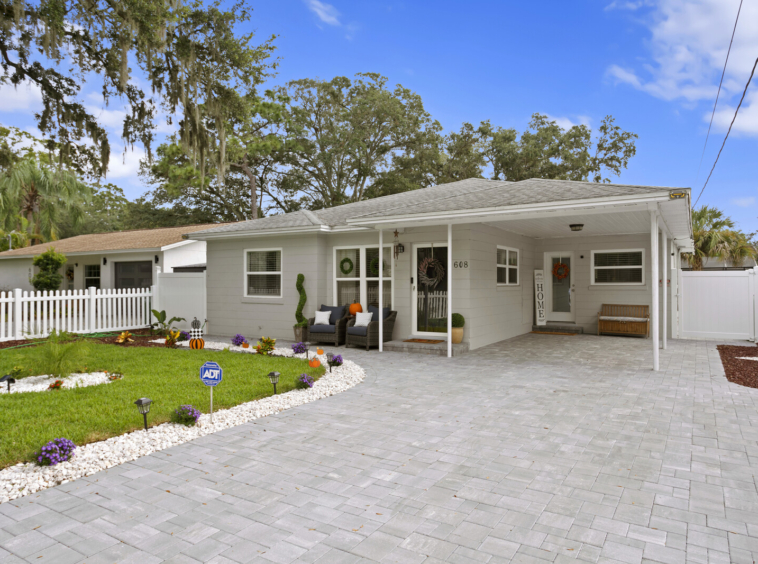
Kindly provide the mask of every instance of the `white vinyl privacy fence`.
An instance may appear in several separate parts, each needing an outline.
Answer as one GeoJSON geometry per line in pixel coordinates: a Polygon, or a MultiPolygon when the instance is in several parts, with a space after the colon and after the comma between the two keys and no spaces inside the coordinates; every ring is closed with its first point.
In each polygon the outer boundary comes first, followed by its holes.
{"type": "Polygon", "coordinates": [[[680,334],[682,338],[689,339],[748,340],[756,341],[756,285],[758,268],[744,271],[681,271],[681,283],[679,292],[680,334]]]}
{"type": "Polygon", "coordinates": [[[147,327],[151,324],[152,289],[124,289],[98,290],[90,288],[86,290],[78,290],[30,292],[17,289],[10,293],[0,292],[0,341],[45,337],[53,330],[81,333],[90,333],[134,329],[147,327]]]}

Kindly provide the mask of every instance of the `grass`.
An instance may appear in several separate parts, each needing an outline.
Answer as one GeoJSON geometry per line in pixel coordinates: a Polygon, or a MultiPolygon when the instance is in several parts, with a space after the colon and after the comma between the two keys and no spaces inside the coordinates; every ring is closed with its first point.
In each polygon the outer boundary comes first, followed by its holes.
{"type": "MultiPolygon", "coordinates": [[[[324,373],[324,367],[310,368],[305,360],[234,353],[227,351],[200,351],[93,344],[81,368],[87,372],[108,370],[123,372],[125,378],[103,385],[66,390],[0,395],[0,469],[31,458],[31,454],[53,438],[66,437],[79,446],[142,428],[142,418],[133,402],[140,397],[150,397],[153,401],[148,418],[149,425],[154,426],[169,421],[171,412],[182,404],[191,404],[206,414],[209,410],[209,392],[199,379],[199,367],[206,361],[217,361],[223,370],[223,380],[214,391],[214,411],[272,395],[273,389],[266,375],[273,370],[282,373],[276,391],[282,393],[295,389],[295,379],[304,372],[316,379],[324,373]]],[[[31,367],[35,365],[38,346],[0,351],[0,374],[5,374],[15,366],[31,367]]]]}

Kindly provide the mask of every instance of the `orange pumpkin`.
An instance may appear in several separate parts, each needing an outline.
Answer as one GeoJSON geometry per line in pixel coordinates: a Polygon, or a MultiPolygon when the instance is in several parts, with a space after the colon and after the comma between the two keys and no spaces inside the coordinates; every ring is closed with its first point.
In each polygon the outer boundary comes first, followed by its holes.
{"type": "Polygon", "coordinates": [[[323,349],[319,348],[317,350],[317,354],[319,355],[323,355],[324,353],[323,349]]]}
{"type": "Polygon", "coordinates": [[[316,368],[320,366],[321,364],[320,360],[319,360],[316,358],[309,360],[309,366],[313,368],[316,368]]]}
{"type": "Polygon", "coordinates": [[[361,304],[356,302],[356,303],[351,304],[349,307],[349,311],[350,315],[354,316],[357,312],[358,313],[363,311],[361,304]]]}
{"type": "Polygon", "coordinates": [[[204,349],[204,339],[200,338],[196,338],[194,339],[190,339],[190,344],[189,342],[190,349],[197,350],[204,349]]]}

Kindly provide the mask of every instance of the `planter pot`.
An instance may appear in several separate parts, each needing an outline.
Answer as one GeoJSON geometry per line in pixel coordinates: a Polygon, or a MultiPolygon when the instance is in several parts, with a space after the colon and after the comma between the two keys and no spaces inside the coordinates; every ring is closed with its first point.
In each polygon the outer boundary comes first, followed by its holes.
{"type": "Polygon", "coordinates": [[[452,340],[453,344],[459,344],[462,342],[464,333],[464,328],[460,327],[462,328],[452,328],[452,340]]]}
{"type": "Polygon", "coordinates": [[[294,326],[294,332],[295,342],[306,342],[308,339],[308,327],[294,326]]]}

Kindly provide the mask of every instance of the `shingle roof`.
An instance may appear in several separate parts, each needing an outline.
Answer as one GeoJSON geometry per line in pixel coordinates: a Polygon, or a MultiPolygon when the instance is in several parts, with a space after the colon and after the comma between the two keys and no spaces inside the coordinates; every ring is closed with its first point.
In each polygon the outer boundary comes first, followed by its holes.
{"type": "Polygon", "coordinates": [[[515,182],[471,178],[459,181],[315,211],[300,211],[232,224],[218,226],[207,230],[202,234],[245,232],[279,229],[313,227],[314,219],[329,227],[347,226],[347,220],[388,215],[395,216],[473,209],[502,207],[597,198],[613,196],[641,195],[673,189],[668,187],[645,186],[557,180],[533,179],[515,182]]]}
{"type": "Polygon", "coordinates": [[[158,248],[183,241],[183,234],[205,230],[217,224],[199,225],[155,229],[135,230],[82,235],[33,246],[15,249],[0,253],[0,259],[16,257],[35,256],[53,247],[59,252],[66,254],[84,253],[89,252],[158,248]]]}

